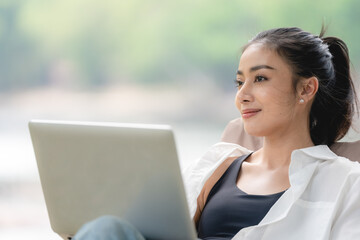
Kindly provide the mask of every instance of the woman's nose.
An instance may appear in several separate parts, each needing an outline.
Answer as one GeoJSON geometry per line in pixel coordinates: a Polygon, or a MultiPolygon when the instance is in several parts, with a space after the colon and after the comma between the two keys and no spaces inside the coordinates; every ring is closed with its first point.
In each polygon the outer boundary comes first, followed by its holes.
{"type": "Polygon", "coordinates": [[[250,85],[246,82],[238,89],[237,96],[237,101],[241,103],[244,103],[253,101],[252,89],[250,85]]]}

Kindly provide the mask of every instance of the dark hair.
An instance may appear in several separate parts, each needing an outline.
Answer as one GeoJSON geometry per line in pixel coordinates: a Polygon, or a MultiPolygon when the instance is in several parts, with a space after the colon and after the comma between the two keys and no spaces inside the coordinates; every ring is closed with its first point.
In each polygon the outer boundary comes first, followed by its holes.
{"type": "Polygon", "coordinates": [[[319,87],[312,105],[309,118],[309,127],[312,140],[315,145],[324,144],[330,146],[336,141],[342,138],[348,131],[350,127],[356,104],[356,94],[350,73],[350,63],[347,45],[341,39],[334,37],[323,37],[325,31],[323,26],[320,36],[316,36],[310,33],[294,27],[295,28],[280,28],[267,30],[256,35],[248,44],[244,46],[244,50],[253,43],[260,43],[276,52],[289,64],[293,71],[293,82],[295,90],[300,77],[308,78],[314,76],[318,79],[319,87]]]}

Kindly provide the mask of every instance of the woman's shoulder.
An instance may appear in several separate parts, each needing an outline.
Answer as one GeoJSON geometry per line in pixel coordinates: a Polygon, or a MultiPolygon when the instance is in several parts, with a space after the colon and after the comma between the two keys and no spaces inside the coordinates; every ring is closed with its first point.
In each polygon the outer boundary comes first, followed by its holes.
{"type": "Polygon", "coordinates": [[[321,162],[324,166],[331,165],[338,165],[338,167],[351,168],[355,168],[356,171],[360,166],[359,162],[355,161],[354,158],[350,160],[342,154],[342,155],[325,145],[316,145],[316,146],[300,149],[294,151],[292,157],[295,158],[299,159],[300,161],[311,162],[316,161],[321,162]]]}
{"type": "Polygon", "coordinates": [[[339,183],[348,181],[348,178],[360,178],[360,164],[356,161],[352,161],[347,158],[338,155],[331,150],[328,146],[324,145],[318,145],[316,146],[297,150],[293,152],[292,172],[300,171],[308,166],[314,166],[316,170],[314,173],[314,178],[320,180],[320,182],[335,182],[339,183]]]}
{"type": "Polygon", "coordinates": [[[326,159],[325,161],[321,161],[319,165],[319,170],[318,174],[325,176],[331,181],[341,183],[346,185],[350,183],[350,185],[356,181],[360,181],[360,164],[358,161],[354,161],[342,156],[340,156],[334,153],[334,158],[326,159]]]}
{"type": "Polygon", "coordinates": [[[351,186],[354,182],[360,182],[360,163],[356,161],[352,161],[347,158],[341,156],[337,156],[339,157],[332,163],[328,164],[328,165],[325,169],[328,174],[328,176],[333,178],[339,182],[343,182],[344,186],[347,185],[351,186]]]}
{"type": "Polygon", "coordinates": [[[336,163],[339,167],[345,168],[349,170],[349,172],[351,172],[355,174],[360,174],[360,163],[358,161],[354,161],[347,158],[346,157],[338,156],[338,160],[337,158],[336,163]]]}
{"type": "Polygon", "coordinates": [[[329,168],[333,169],[335,172],[340,170],[345,171],[349,174],[353,175],[357,175],[360,176],[360,163],[357,161],[355,161],[344,156],[337,155],[337,153],[333,153],[336,154],[336,158],[334,161],[330,161],[328,162],[329,168]]]}
{"type": "Polygon", "coordinates": [[[252,152],[252,151],[241,146],[237,144],[224,142],[218,142],[212,146],[198,159],[189,165],[189,167],[184,171],[186,172],[190,171],[194,171],[198,172],[200,170],[205,170],[213,168],[213,167],[218,165],[226,159],[230,157],[236,157],[248,154],[252,152]]]}

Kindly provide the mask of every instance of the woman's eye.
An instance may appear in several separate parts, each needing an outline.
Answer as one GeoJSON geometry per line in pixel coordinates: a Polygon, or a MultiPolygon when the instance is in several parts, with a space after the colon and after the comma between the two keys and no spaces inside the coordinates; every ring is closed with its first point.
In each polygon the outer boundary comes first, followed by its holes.
{"type": "Polygon", "coordinates": [[[256,76],[255,78],[255,82],[261,82],[267,80],[267,78],[262,76],[256,76]]]}
{"type": "Polygon", "coordinates": [[[239,87],[243,85],[243,82],[237,79],[234,80],[234,81],[236,85],[236,87],[239,87]]]}

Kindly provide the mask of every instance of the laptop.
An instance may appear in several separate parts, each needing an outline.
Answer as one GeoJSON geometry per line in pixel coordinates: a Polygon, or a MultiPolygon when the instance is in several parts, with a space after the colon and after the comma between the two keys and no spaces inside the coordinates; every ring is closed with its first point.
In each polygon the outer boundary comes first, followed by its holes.
{"type": "Polygon", "coordinates": [[[127,220],[135,226],[147,239],[165,240],[188,240],[197,239],[194,225],[191,219],[187,203],[172,128],[166,125],[127,124],[113,123],[78,122],[33,120],[28,123],[38,168],[43,192],[52,229],[64,239],[70,239],[83,224],[104,215],[115,215],[127,220]]]}

